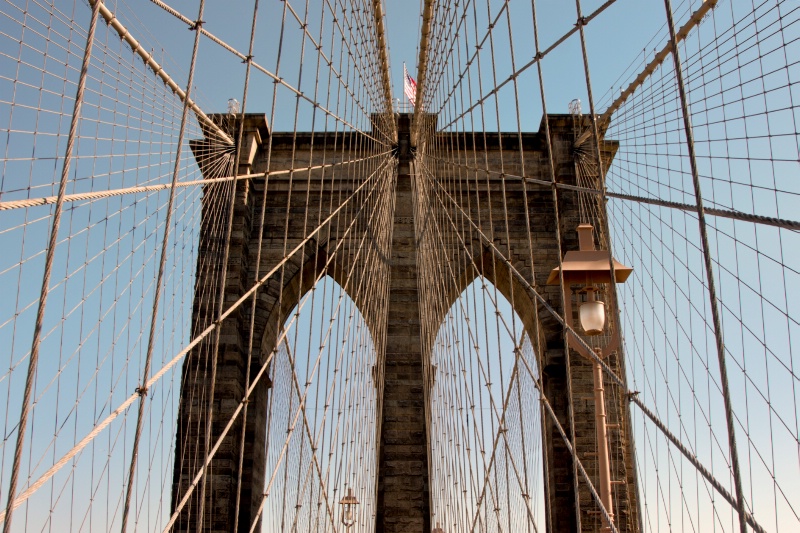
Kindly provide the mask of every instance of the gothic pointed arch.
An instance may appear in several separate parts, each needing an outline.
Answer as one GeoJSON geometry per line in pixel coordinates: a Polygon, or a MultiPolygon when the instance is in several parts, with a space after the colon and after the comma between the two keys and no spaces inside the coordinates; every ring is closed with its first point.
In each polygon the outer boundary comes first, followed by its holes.
{"type": "Polygon", "coordinates": [[[556,320],[535,298],[530,281],[519,279],[525,275],[520,272],[531,271],[523,265],[516,265],[512,269],[506,259],[494,248],[485,246],[471,257],[468,268],[462,269],[461,274],[454,278],[455,282],[446,293],[447,305],[441,307],[433,318],[435,324],[440,324],[444,319],[444,315],[467,288],[479,278],[483,279],[492,284],[501,294],[518,316],[533,345],[549,346],[561,342],[562,328],[556,320]]]}
{"type": "Polygon", "coordinates": [[[301,255],[296,262],[288,262],[282,276],[278,272],[266,283],[258,304],[264,317],[256,330],[262,332],[260,341],[258,345],[260,357],[265,359],[275,349],[280,335],[280,331],[293,310],[307,293],[314,289],[323,276],[330,276],[352,300],[364,318],[373,340],[379,331],[378,318],[372,313],[368,312],[365,300],[368,296],[363,290],[361,276],[356,272],[340,263],[338,256],[330,257],[324,247],[318,246],[306,255],[301,255]],[[278,297],[269,297],[274,293],[278,297]]]}

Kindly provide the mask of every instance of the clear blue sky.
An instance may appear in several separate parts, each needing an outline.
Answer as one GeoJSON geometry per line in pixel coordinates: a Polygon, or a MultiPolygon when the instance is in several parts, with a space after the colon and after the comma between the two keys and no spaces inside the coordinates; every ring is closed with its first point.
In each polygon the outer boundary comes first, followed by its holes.
{"type": "MultiPolygon", "coordinates": [[[[57,257],[58,273],[75,272],[69,284],[63,283],[53,292],[45,330],[53,332],[48,341],[50,353],[66,357],[83,350],[87,355],[72,367],[52,356],[42,368],[40,388],[46,388],[46,382],[62,364],[67,369],[60,378],[74,387],[76,368],[81,368],[81,379],[89,380],[96,365],[103,368],[97,382],[110,383],[116,378],[121,380],[112,391],[99,392],[108,396],[97,401],[97,413],[82,414],[80,422],[64,430],[66,436],[51,451],[55,457],[71,445],[69,437],[79,438],[110,408],[118,404],[137,385],[140,369],[124,366],[125,370],[112,369],[100,358],[106,355],[105,346],[115,344],[117,329],[126,329],[117,324],[97,335],[95,349],[93,331],[83,331],[100,322],[100,316],[116,304],[121,320],[132,319],[129,329],[135,333],[147,330],[152,283],[161,228],[156,222],[163,223],[164,193],[147,199],[130,199],[94,203],[88,208],[78,208],[70,213],[61,231],[75,236],[68,245],[61,243],[57,257]],[[94,247],[111,250],[115,247],[125,251],[116,256],[107,251],[108,261],[88,259],[94,247]],[[104,291],[93,291],[116,265],[122,265],[110,280],[120,280],[118,286],[107,280],[104,291]],[[116,218],[109,224],[103,217],[118,217],[122,244],[114,244],[116,218]],[[69,322],[59,323],[59,313],[73,313],[69,322]],[[94,260],[92,265],[81,271],[72,268],[94,260]],[[93,339],[91,344],[77,347],[84,337],[93,339]],[[138,284],[132,288],[125,286],[127,276],[138,284]],[[87,230],[92,223],[97,229],[87,230]]],[[[710,378],[705,385],[710,392],[690,390],[680,373],[692,365],[691,388],[709,375],[715,375],[713,338],[707,332],[708,315],[702,316],[706,294],[700,281],[702,268],[697,251],[695,219],[668,216],[657,220],[658,210],[633,213],[629,205],[616,211],[620,249],[627,244],[626,257],[620,259],[634,266],[639,280],[630,290],[628,306],[630,328],[625,332],[629,343],[630,377],[644,382],[645,378],[655,382],[651,397],[672,424],[683,424],[679,411],[688,412],[708,395],[719,396],[710,378]],[[681,387],[676,385],[664,392],[667,385],[682,382],[685,404],[671,405],[671,394],[681,387]],[[661,296],[665,284],[674,295],[661,296]],[[655,251],[666,251],[667,257],[657,257],[655,251]],[[634,214],[646,217],[644,222],[635,220],[634,214]],[[660,299],[655,307],[648,297],[660,299]],[[710,371],[701,367],[708,363],[710,371]],[[697,306],[694,312],[689,304],[697,306]]],[[[746,348],[750,360],[747,379],[759,380],[767,374],[765,367],[775,364],[776,356],[792,363],[796,357],[791,350],[791,335],[797,335],[796,321],[784,328],[785,315],[797,316],[796,305],[800,298],[785,297],[782,292],[793,293],[800,284],[785,265],[797,264],[795,234],[788,235],[774,230],[716,221],[717,227],[735,236],[736,240],[712,233],[712,246],[716,246],[719,260],[727,265],[736,275],[722,275],[720,284],[723,297],[740,306],[725,310],[728,347],[738,357],[746,348]],[[739,320],[751,326],[755,333],[745,332],[739,320]],[[771,330],[776,324],[786,331],[776,333],[771,330]],[[776,303],[784,306],[776,311],[769,306],[776,303]]],[[[662,0],[619,0],[586,28],[595,98],[600,103],[611,88],[617,92],[652,54],[653,50],[664,45],[664,8],[662,0]],[[626,70],[630,64],[637,65],[631,70],[626,70]]],[[[0,341],[7,342],[10,337],[16,337],[15,344],[3,363],[18,363],[29,346],[34,305],[41,281],[41,253],[34,255],[43,248],[49,226],[49,208],[36,208],[29,211],[20,210],[4,213],[0,227],[0,248],[13,251],[2,258],[2,289],[19,286],[20,301],[4,297],[0,307],[0,341]],[[26,224],[24,230],[14,230],[36,216],[45,222],[26,224]],[[24,258],[25,264],[18,277],[14,264],[24,258]],[[16,313],[23,317],[16,323],[16,313]]],[[[775,214],[796,219],[796,196],[773,194],[772,187],[797,188],[797,155],[785,158],[783,166],[749,167],[747,163],[716,166],[707,172],[720,181],[714,184],[707,182],[707,196],[726,200],[744,211],[770,215],[775,214]],[[729,200],[724,194],[730,177],[726,174],[739,173],[742,181],[739,194],[729,200]],[[771,205],[783,202],[783,213],[771,205]],[[767,195],[759,195],[756,185],[767,195]],[[765,183],[772,177],[776,182],[765,183]]],[[[136,33],[136,37],[153,50],[154,55],[182,87],[184,83],[194,34],[181,23],[147,0],[106,2],[136,33]]],[[[244,68],[239,59],[204,38],[201,43],[195,83],[198,103],[207,113],[225,111],[228,98],[242,99],[244,68]]],[[[25,143],[32,137],[20,132],[34,129],[35,112],[27,125],[15,123],[11,142],[7,146],[0,192],[7,193],[8,188],[21,184],[20,193],[32,193],[24,188],[29,173],[43,188],[34,190],[32,196],[52,194],[53,188],[40,162],[30,163],[28,157],[40,158],[53,171],[53,154],[63,155],[63,130],[61,145],[41,134],[33,147],[25,143]],[[10,172],[18,168],[25,172],[10,172]]],[[[543,61],[549,110],[553,113],[566,113],[568,103],[575,98],[582,99],[584,112],[589,110],[578,38],[574,36],[543,61]]],[[[415,78],[420,19],[418,0],[385,0],[394,97],[402,97],[402,69],[404,61],[415,78]]],[[[743,383],[743,373],[734,367],[736,387],[752,394],[737,394],[736,411],[754,419],[747,422],[751,435],[756,438],[772,437],[771,414],[765,410],[759,411],[760,416],[743,402],[759,402],[759,392],[774,393],[771,399],[773,405],[788,412],[797,406],[797,400],[791,397],[797,387],[797,380],[784,370],[771,371],[773,383],[780,381],[781,386],[743,383]]],[[[253,1],[209,1],[203,18],[206,22],[205,28],[241,51],[247,52],[253,1]]],[[[191,273],[195,267],[189,251],[171,259],[175,272],[169,290],[183,291],[175,300],[176,307],[183,303],[182,312],[174,310],[162,311],[166,317],[177,315],[175,337],[162,342],[167,346],[160,353],[165,359],[185,345],[191,306],[191,273]]],[[[278,35],[285,3],[278,0],[261,0],[255,51],[255,60],[274,72],[278,35]]],[[[568,0],[538,0],[541,45],[544,49],[573,27],[576,19],[575,4],[568,0]]],[[[794,428],[789,428],[789,438],[771,448],[771,444],[760,444],[759,450],[773,451],[779,459],[772,458],[769,466],[781,465],[776,474],[783,488],[794,489],[797,485],[797,450],[792,430],[796,431],[797,415],[795,408],[794,428]],[[781,456],[792,456],[791,460],[781,464],[781,456]]],[[[534,54],[529,2],[514,0],[512,19],[517,67],[529,61],[534,54]]],[[[523,131],[535,131],[539,125],[541,110],[535,69],[530,69],[519,81],[523,131]]],[[[685,423],[690,426],[691,434],[684,439],[704,440],[696,447],[708,457],[711,438],[699,434],[713,430],[722,451],[712,452],[715,458],[724,457],[724,424],[715,403],[711,420],[690,420],[687,413],[685,423]]],[[[293,85],[298,84],[298,60],[300,41],[297,23],[289,19],[281,74],[293,85]]],[[[247,111],[269,114],[273,86],[272,80],[257,72],[252,76],[247,111]]],[[[673,185],[667,173],[643,165],[640,176],[633,172],[625,176],[651,194],[668,196],[672,191],[663,192],[662,185],[673,185]]],[[[19,46],[14,40],[17,28],[11,17],[0,18],[3,52],[2,76],[9,77],[19,46]]],[[[10,378],[0,385],[0,396],[7,395],[6,435],[11,435],[18,410],[19,385],[23,371],[14,375],[14,386],[9,386],[10,378]]],[[[283,92],[274,116],[268,116],[276,131],[293,130],[294,100],[283,92]]],[[[73,167],[77,186],[102,188],[105,182],[96,178],[99,167],[88,158],[73,167]]],[[[647,448],[653,441],[640,439],[642,457],[652,467],[657,460],[665,472],[675,459],[674,449],[662,446],[653,451],[647,448]]],[[[776,490],[773,481],[765,477],[762,468],[751,487],[753,501],[763,498],[759,511],[770,515],[770,491],[776,490]]],[[[514,99],[503,92],[500,97],[500,128],[506,130],[516,130],[513,106],[514,99]]],[[[53,385],[41,403],[38,436],[53,430],[53,422],[47,419],[48,399],[60,393],[53,385]]],[[[46,111],[52,102],[35,103],[37,80],[30,81],[34,100],[25,101],[22,88],[16,97],[16,117],[25,116],[25,106],[41,105],[46,111]]],[[[132,360],[139,363],[142,340],[120,338],[118,347],[122,356],[133,355],[132,360]]],[[[198,0],[173,0],[168,3],[190,18],[196,18],[198,0]]],[[[512,68],[507,53],[500,46],[496,59],[499,81],[507,77],[512,68]]],[[[176,416],[170,411],[162,416],[166,430],[159,438],[159,446],[169,447],[171,426],[176,416]]],[[[697,6],[697,0],[674,0],[677,20],[684,21],[688,10],[697,6]]],[[[182,193],[185,203],[176,211],[184,213],[199,205],[199,193],[195,188],[193,193],[182,193]]],[[[748,1],[725,0],[721,19],[734,9],[745,12],[751,8],[748,1]]],[[[112,446],[112,442],[124,427],[119,424],[97,441],[97,450],[112,446]]],[[[124,161],[133,168],[125,179],[133,178],[137,185],[150,178],[135,168],[147,163],[124,161]]],[[[192,215],[187,215],[186,230],[179,243],[192,250],[194,236],[191,232],[192,215]]],[[[80,0],[75,3],[74,16],[85,28],[89,9],[80,0]]],[[[783,137],[788,147],[785,152],[796,154],[796,125],[783,137]]],[[[672,167],[679,180],[688,174],[679,157],[662,165],[672,167]]],[[[308,105],[304,104],[297,129],[309,129],[308,105]]],[[[754,142],[738,144],[736,153],[757,154],[754,142]]],[[[166,156],[155,173],[162,179],[172,169],[166,156]]],[[[639,129],[634,129],[629,140],[629,153],[636,155],[639,129]]],[[[601,0],[584,0],[584,15],[588,15],[601,4],[601,0]]],[[[724,482],[728,481],[724,461],[716,459],[714,467],[724,482]]],[[[314,92],[314,80],[306,76],[300,85],[308,95],[314,92]]],[[[94,449],[86,449],[81,469],[91,466],[94,449]]],[[[7,118],[9,106],[5,95],[0,93],[2,118],[7,118]]],[[[75,39],[71,67],[79,60],[79,39],[75,39]]],[[[651,475],[642,485],[656,493],[655,478],[651,475]]],[[[321,1],[310,1],[310,11],[319,14],[321,1]]],[[[307,48],[305,62],[316,61],[316,52],[307,48]]],[[[114,472],[114,483],[121,483],[123,465],[114,472]]],[[[751,447],[746,460],[758,465],[758,459],[753,457],[755,448],[751,447]]],[[[795,112],[797,106],[782,96],[784,106],[795,112]]],[[[68,411],[71,407],[70,391],[66,396],[70,401],[55,410],[68,411]]],[[[497,31],[499,41],[506,32],[503,19],[497,31]]],[[[33,444],[49,451],[49,443],[43,439],[33,444]]],[[[172,405],[175,397],[159,398],[162,405],[172,405]]],[[[154,509],[162,495],[154,492],[151,496],[154,509]]],[[[42,505],[49,505],[50,495],[41,492],[42,505]]],[[[15,2],[7,2],[0,10],[4,13],[14,11],[9,6],[15,2]]],[[[639,428],[640,434],[652,439],[652,426],[647,426],[651,434],[639,428]]],[[[164,381],[172,380],[173,393],[176,389],[177,373],[164,381]]],[[[491,0],[493,13],[504,2],[491,0]]],[[[291,6],[301,10],[305,2],[296,0],[291,6]]],[[[70,413],[59,413],[59,420],[70,420],[70,413]]],[[[7,442],[4,461],[7,466],[10,446],[7,442]]],[[[82,142],[92,149],[92,139],[88,136],[82,142]]],[[[324,102],[329,95],[319,92],[317,99],[324,102]]],[[[483,90],[490,89],[493,82],[484,80],[483,90]]],[[[767,161],[778,152],[769,152],[763,159],[767,161]]],[[[702,493],[706,488],[695,482],[697,491],[702,493]]],[[[71,97],[75,90],[69,86],[65,91],[71,97]]],[[[673,494],[671,505],[681,506],[673,494]]],[[[724,133],[730,136],[741,130],[735,129],[724,133]]],[[[682,191],[692,193],[684,181],[682,191]]],[[[53,47],[50,61],[59,52],[53,47]]],[[[47,124],[43,121],[35,126],[44,129],[47,124]]],[[[161,465],[164,472],[170,472],[169,465],[161,465]]],[[[109,47],[119,46],[112,37],[109,47]]],[[[780,125],[791,124],[791,120],[781,120],[780,125]]],[[[154,421],[163,415],[155,410],[154,421]]],[[[680,126],[673,122],[668,125],[678,130],[680,126]]],[[[146,152],[146,146],[131,149],[146,152]]],[[[727,153],[716,158],[727,161],[727,153]]],[[[4,194],[3,201],[12,199],[11,195],[4,194]]],[[[57,67],[50,63],[47,68],[57,71],[57,67]]],[[[768,143],[770,151],[779,145],[768,143]]],[[[477,29],[482,36],[486,25],[477,29]]],[[[619,180],[616,185],[623,187],[627,184],[619,180]]],[[[143,70],[140,61],[134,69],[143,70]]],[[[770,127],[775,128],[777,123],[770,121],[770,127]]],[[[62,120],[62,131],[68,121],[62,120]]],[[[652,468],[641,473],[652,474],[652,468]]],[[[168,479],[160,485],[168,487],[168,479]]],[[[782,516],[791,516],[784,509],[782,516]]],[[[154,435],[161,429],[153,428],[154,435]]],[[[151,400],[159,393],[154,391],[151,400]]]]}
{"type": "MultiPolygon", "coordinates": [[[[649,42],[664,25],[663,3],[653,0],[645,3],[634,0],[618,0],[586,28],[595,99],[600,100],[612,86],[619,90],[619,77],[630,63],[642,60],[642,51],[663,45],[661,39],[649,42]]],[[[242,99],[243,66],[218,46],[205,40],[201,44],[196,82],[204,109],[211,112],[224,110],[228,98],[242,99]]],[[[415,78],[421,9],[415,0],[387,0],[385,4],[394,97],[402,98],[402,70],[404,61],[415,78]]],[[[544,67],[548,105],[551,112],[566,113],[569,101],[578,97],[589,110],[577,36],[573,37],[544,60],[544,67]]],[[[251,2],[206,2],[205,28],[244,53],[247,49],[252,9],[251,2]]],[[[137,4],[139,17],[147,22],[149,30],[166,50],[181,70],[185,70],[191,50],[191,34],[182,23],[164,14],[159,8],[148,3],[137,4]]],[[[545,48],[571,29],[576,19],[575,4],[568,1],[540,0],[537,4],[541,47],[545,48]]],[[[274,72],[274,53],[282,11],[283,2],[268,0],[260,2],[255,53],[255,60],[274,72]]],[[[514,39],[517,67],[527,62],[534,56],[530,2],[512,3],[514,39]]],[[[541,112],[533,67],[520,82],[523,104],[523,125],[534,130],[538,128],[541,112]],[[527,90],[531,98],[524,98],[527,90]]],[[[249,112],[268,112],[272,82],[256,72],[251,79],[249,112]]],[[[299,46],[291,19],[284,58],[297,58],[299,46]]],[[[497,49],[498,81],[510,74],[508,54],[497,49]]],[[[170,4],[192,19],[196,15],[197,3],[190,0],[180,0],[170,4]]],[[[294,84],[297,77],[291,59],[282,65],[282,74],[294,84]]],[[[291,119],[284,113],[275,119],[276,129],[292,130],[291,119]]],[[[584,16],[589,14],[603,3],[598,0],[583,1],[584,16]]],[[[677,11],[689,9],[687,2],[675,2],[677,11]]],[[[503,121],[503,129],[516,129],[506,116],[503,121]]],[[[503,19],[497,36],[508,34],[503,19]]],[[[493,13],[503,2],[492,2],[493,13]]],[[[485,80],[484,87],[491,87],[490,82],[485,80]]],[[[486,28],[478,28],[482,35],[486,28]]]]}

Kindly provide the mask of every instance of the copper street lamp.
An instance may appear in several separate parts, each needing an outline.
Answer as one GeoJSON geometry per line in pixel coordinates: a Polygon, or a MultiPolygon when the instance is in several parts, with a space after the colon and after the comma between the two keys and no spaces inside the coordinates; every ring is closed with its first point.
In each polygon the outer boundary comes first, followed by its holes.
{"type": "MultiPolygon", "coordinates": [[[[614,282],[624,283],[633,270],[609,257],[610,251],[594,249],[593,228],[590,224],[582,224],[577,227],[579,242],[579,250],[567,252],[562,262],[563,270],[563,286],[564,316],[566,324],[574,330],[572,318],[572,295],[585,295],[585,299],[579,308],[579,320],[585,335],[594,336],[606,334],[606,316],[609,311],[608,306],[597,297],[601,291],[597,284],[609,284],[613,278],[609,259],[613,262],[614,282]],[[573,290],[572,285],[579,285],[578,290],[573,290]]],[[[604,359],[620,347],[619,327],[614,327],[605,348],[594,348],[596,358],[574,334],[567,335],[568,346],[593,363],[593,373],[596,433],[598,460],[600,497],[612,523],[614,522],[610,466],[602,368],[598,359],[604,359]]],[[[547,285],[558,285],[562,282],[558,267],[552,270],[547,281],[547,285]]],[[[611,531],[611,524],[607,522],[601,531],[611,531]]]]}

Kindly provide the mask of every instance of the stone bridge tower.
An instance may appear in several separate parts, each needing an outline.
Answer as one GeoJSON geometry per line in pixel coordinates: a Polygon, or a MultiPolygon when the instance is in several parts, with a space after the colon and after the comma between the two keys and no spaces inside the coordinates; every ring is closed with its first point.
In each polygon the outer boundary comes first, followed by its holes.
{"type": "MultiPolygon", "coordinates": [[[[384,330],[370,315],[368,302],[358,301],[376,343],[385,345],[384,382],[379,440],[376,533],[429,533],[431,529],[425,394],[413,204],[416,171],[410,133],[413,116],[399,113],[392,238],[390,250],[380,250],[390,266],[388,317],[384,330]]],[[[455,176],[451,167],[435,167],[443,179],[456,199],[472,194],[473,202],[465,208],[487,220],[491,213],[496,235],[494,245],[528,279],[535,270],[535,287],[561,313],[559,288],[545,285],[550,269],[559,263],[555,226],[560,223],[562,251],[577,249],[578,199],[570,190],[559,193],[559,221],[555,219],[552,193],[550,187],[522,187],[521,181],[505,180],[498,171],[484,176],[480,190],[455,176]],[[530,254],[526,225],[529,221],[534,253],[530,254]],[[505,189],[506,206],[499,205],[501,187],[505,189]],[[525,220],[526,193],[530,220],[525,220]]],[[[570,432],[568,412],[572,401],[577,454],[591,477],[597,478],[592,366],[574,353],[566,359],[563,330],[532,298],[481,239],[469,239],[470,257],[479,258],[480,273],[494,283],[513,305],[531,337],[540,330],[543,388],[563,427],[570,432]],[[572,395],[568,394],[567,375],[572,375],[572,395]]],[[[239,438],[245,432],[245,456],[241,502],[238,510],[240,531],[245,531],[257,513],[265,482],[266,400],[271,388],[264,382],[250,399],[247,426],[235,425],[214,458],[214,468],[209,475],[206,508],[213,508],[213,519],[204,523],[205,531],[231,532],[237,511],[235,504],[239,438]]],[[[306,244],[259,293],[255,318],[260,345],[253,351],[254,365],[263,361],[275,347],[276,336],[297,298],[282,298],[278,295],[301,295],[311,289],[317,276],[324,271],[342,284],[342,265],[327,261],[332,244],[321,235],[306,244]]],[[[585,482],[575,482],[572,458],[553,422],[542,421],[542,440],[547,466],[544,483],[553,510],[549,517],[553,532],[578,531],[578,516],[584,531],[595,531],[600,519],[585,482]]],[[[264,172],[267,140],[271,136],[270,169],[302,166],[321,150],[352,141],[351,134],[311,134],[270,132],[264,115],[245,116],[243,146],[237,166],[239,174],[264,172]]],[[[184,364],[173,487],[173,508],[191,481],[203,456],[202,419],[194,414],[208,387],[197,368],[207,367],[209,350],[200,345],[187,358],[184,364]]],[[[259,213],[264,178],[238,181],[225,296],[226,303],[236,301],[255,281],[255,248],[254,213],[259,213]]],[[[244,395],[249,307],[245,306],[222,324],[217,373],[213,433],[217,436],[244,395]]],[[[638,509],[631,430],[626,399],[606,402],[609,418],[619,423],[609,433],[609,443],[616,456],[611,477],[615,480],[616,522],[620,531],[638,531],[638,509]]],[[[320,218],[327,215],[325,193],[313,186],[320,173],[313,172],[309,189],[285,175],[270,177],[264,233],[283,232],[287,201],[293,206],[321,205],[320,218]]],[[[569,115],[548,115],[557,182],[576,185],[575,118],[569,115]]],[[[502,152],[506,152],[505,173],[522,173],[508,154],[520,154],[520,137],[515,133],[482,133],[461,139],[485,155],[490,167],[498,164],[502,152]]],[[[549,181],[550,173],[544,129],[520,135],[526,176],[549,181]]],[[[265,238],[260,272],[268,272],[285,256],[282,241],[265,238]]],[[[196,327],[208,322],[208,311],[196,302],[194,312],[196,327]]],[[[618,144],[606,140],[601,145],[607,162],[613,158],[618,144]]],[[[198,294],[210,281],[211,274],[198,271],[198,294]]],[[[289,241],[299,243],[304,239],[301,228],[290,228],[289,241]]],[[[357,179],[342,182],[342,197],[352,193],[357,179]]],[[[622,362],[613,354],[608,363],[623,377],[622,362]]],[[[195,524],[179,520],[175,531],[195,531],[195,524]]],[[[454,264],[465,250],[447,250],[454,264]]],[[[203,149],[205,140],[195,140],[192,147],[196,154],[203,149]]],[[[448,143],[451,133],[436,133],[438,140],[448,143]]],[[[365,173],[373,167],[361,166],[351,171],[365,173]]],[[[462,290],[475,278],[460,280],[462,290]]],[[[363,225],[356,231],[372,231],[363,225]]]]}

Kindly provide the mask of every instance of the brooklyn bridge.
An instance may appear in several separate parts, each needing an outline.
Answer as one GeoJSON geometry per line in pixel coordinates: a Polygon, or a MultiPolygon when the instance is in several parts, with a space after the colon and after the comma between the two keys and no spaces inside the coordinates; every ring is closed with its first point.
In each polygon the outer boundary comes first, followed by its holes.
{"type": "Polygon", "coordinates": [[[5,0],[0,6],[0,400],[0,521],[4,531],[338,532],[342,533],[800,531],[800,317],[800,45],[800,3],[795,0],[418,0],[252,0],[236,2],[138,0],[5,0]]]}

